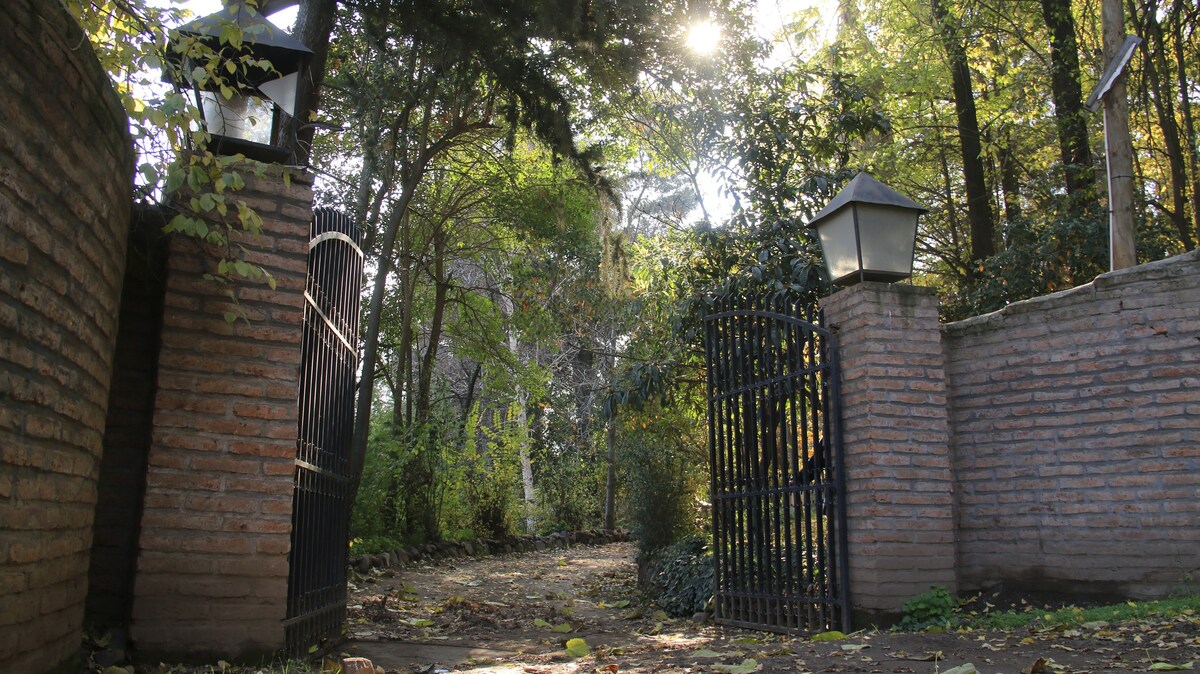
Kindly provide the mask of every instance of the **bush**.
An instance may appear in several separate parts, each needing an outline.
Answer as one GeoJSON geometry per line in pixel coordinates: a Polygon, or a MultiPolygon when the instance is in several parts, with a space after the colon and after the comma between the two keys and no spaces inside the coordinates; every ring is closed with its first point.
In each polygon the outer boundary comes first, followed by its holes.
{"type": "Polygon", "coordinates": [[[404,546],[402,542],[396,539],[386,536],[373,535],[352,539],[350,543],[350,555],[375,554],[395,550],[404,546]]]}
{"type": "Polygon", "coordinates": [[[698,536],[689,536],[667,547],[645,554],[639,559],[640,575],[644,580],[643,588],[660,608],[670,615],[678,617],[689,617],[695,613],[706,610],[714,593],[714,573],[712,552],[706,541],[698,536]]]}
{"type": "Polygon", "coordinates": [[[699,498],[708,489],[707,450],[703,424],[697,424],[680,411],[655,403],[639,411],[627,411],[622,419],[623,431],[619,439],[620,462],[628,495],[626,506],[631,532],[643,552],[651,552],[671,545],[675,542],[705,530],[703,512],[699,506],[699,498]]]}
{"type": "Polygon", "coordinates": [[[957,601],[945,588],[938,586],[933,586],[930,591],[912,597],[904,605],[904,617],[896,627],[901,630],[913,631],[936,627],[950,628],[959,620],[956,615],[957,601]]]}

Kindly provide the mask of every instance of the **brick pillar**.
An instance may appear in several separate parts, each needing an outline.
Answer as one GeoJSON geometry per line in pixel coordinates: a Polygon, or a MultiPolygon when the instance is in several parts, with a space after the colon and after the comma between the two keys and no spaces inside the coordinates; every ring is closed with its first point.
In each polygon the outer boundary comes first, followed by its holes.
{"type": "Polygon", "coordinates": [[[898,614],[907,598],[939,585],[956,592],[953,493],[944,366],[935,293],[929,288],[866,282],[837,292],[824,301],[825,320],[837,331],[841,369],[842,416],[846,469],[851,600],[856,614],[874,617],[898,614]]]}
{"type": "Polygon", "coordinates": [[[245,199],[263,218],[263,237],[247,239],[247,261],[264,266],[277,279],[277,291],[260,284],[242,286],[237,295],[249,321],[227,322],[223,316],[228,307],[218,288],[201,277],[217,260],[190,238],[177,237],[170,242],[158,378],[134,598],[131,638],[141,657],[250,657],[283,647],[297,418],[297,395],[312,188],[308,182],[294,179],[289,189],[277,177],[250,182],[237,197],[245,199]]]}

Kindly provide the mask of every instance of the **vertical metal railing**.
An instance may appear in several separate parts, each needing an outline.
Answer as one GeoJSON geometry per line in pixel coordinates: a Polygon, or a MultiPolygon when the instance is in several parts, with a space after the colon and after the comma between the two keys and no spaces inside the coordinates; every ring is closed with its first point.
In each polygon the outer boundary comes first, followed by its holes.
{"type": "Polygon", "coordinates": [[[835,345],[818,309],[771,296],[721,300],[705,319],[716,610],[718,623],[793,633],[849,628],[843,475],[835,345]]]}
{"type": "Polygon", "coordinates": [[[354,224],[346,217],[330,209],[317,209],[311,225],[298,398],[299,415],[287,612],[285,624],[287,651],[303,655],[309,647],[339,637],[345,617],[349,514],[351,506],[350,444],[352,436],[357,365],[357,336],[363,256],[354,224]]]}

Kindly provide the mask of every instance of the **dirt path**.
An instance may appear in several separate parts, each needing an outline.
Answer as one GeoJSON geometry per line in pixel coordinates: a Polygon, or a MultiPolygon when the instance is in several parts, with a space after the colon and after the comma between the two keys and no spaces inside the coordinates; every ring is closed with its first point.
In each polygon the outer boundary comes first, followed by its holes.
{"type": "Polygon", "coordinates": [[[346,654],[367,657],[388,672],[490,672],[538,674],[652,672],[748,674],[753,671],[864,674],[941,674],[969,662],[982,674],[1026,674],[1148,672],[1153,663],[1187,664],[1200,668],[1200,617],[1194,615],[1153,622],[1012,633],[914,634],[860,631],[841,641],[824,643],[668,618],[641,604],[635,586],[634,548],[630,542],[473,559],[369,575],[351,584],[350,642],[341,648],[346,654]],[[568,639],[584,639],[591,654],[575,659],[564,651],[568,639]]]}

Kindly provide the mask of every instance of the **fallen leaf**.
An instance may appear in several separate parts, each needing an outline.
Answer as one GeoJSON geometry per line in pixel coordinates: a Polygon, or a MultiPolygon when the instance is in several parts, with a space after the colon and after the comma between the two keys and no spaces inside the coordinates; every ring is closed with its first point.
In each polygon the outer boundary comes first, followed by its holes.
{"type": "Polygon", "coordinates": [[[812,635],[811,640],[815,642],[827,642],[840,640],[846,638],[845,634],[839,631],[829,631],[812,635]]]}
{"type": "Polygon", "coordinates": [[[1171,671],[1192,670],[1195,662],[1188,662],[1180,664],[1175,664],[1164,662],[1155,662],[1149,666],[1150,671],[1171,671]]]}
{"type": "Polygon", "coordinates": [[[844,644],[840,646],[842,650],[850,652],[857,652],[870,647],[870,644],[844,644]]]}
{"type": "Polygon", "coordinates": [[[887,656],[893,659],[916,661],[937,661],[943,659],[943,652],[939,650],[934,652],[920,655],[910,655],[903,651],[887,654],[887,656]]]}
{"type": "Polygon", "coordinates": [[[941,674],[978,674],[978,671],[972,663],[966,663],[962,665],[945,670],[941,674]]]}
{"type": "Polygon", "coordinates": [[[552,627],[551,630],[556,633],[570,633],[573,629],[570,623],[564,623],[559,624],[552,627]]]}
{"type": "Polygon", "coordinates": [[[722,657],[726,655],[709,649],[701,649],[690,654],[691,657],[698,658],[713,658],[722,657]]]}
{"type": "Polygon", "coordinates": [[[581,638],[574,638],[566,641],[566,650],[567,654],[575,658],[581,658],[590,654],[590,649],[586,641],[581,638]]]}
{"type": "Polygon", "coordinates": [[[752,659],[745,659],[742,663],[735,665],[725,665],[719,664],[711,666],[712,671],[722,674],[750,674],[758,670],[758,664],[756,660],[752,659]]]}

